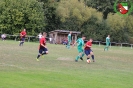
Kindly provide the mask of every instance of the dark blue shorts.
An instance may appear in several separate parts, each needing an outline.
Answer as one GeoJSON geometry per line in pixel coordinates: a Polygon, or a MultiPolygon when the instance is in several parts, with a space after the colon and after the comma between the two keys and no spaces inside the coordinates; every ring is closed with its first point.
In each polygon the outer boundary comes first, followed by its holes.
{"type": "Polygon", "coordinates": [[[25,38],[21,38],[21,41],[25,41],[25,38]]]}
{"type": "Polygon", "coordinates": [[[46,48],[40,48],[39,51],[40,55],[41,54],[44,52],[48,51],[48,49],[46,48]]]}
{"type": "Polygon", "coordinates": [[[87,56],[92,52],[94,52],[90,49],[88,50],[84,50],[84,51],[87,56]]]}

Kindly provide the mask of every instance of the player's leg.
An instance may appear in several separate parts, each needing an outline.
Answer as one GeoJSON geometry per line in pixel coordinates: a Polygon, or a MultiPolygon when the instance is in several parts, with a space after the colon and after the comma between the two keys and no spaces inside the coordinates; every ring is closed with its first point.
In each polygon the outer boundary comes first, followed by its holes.
{"type": "Polygon", "coordinates": [[[75,60],[75,62],[78,62],[78,59],[81,57],[82,53],[79,53],[75,60]]]}
{"type": "Polygon", "coordinates": [[[48,50],[49,49],[45,48],[44,47],[42,55],[48,54],[48,50]]]}
{"type": "Polygon", "coordinates": [[[89,50],[85,50],[85,53],[87,57],[87,60],[90,59],[90,51],[89,50]]]}
{"type": "Polygon", "coordinates": [[[78,55],[75,60],[75,62],[78,62],[78,60],[82,55],[82,49],[78,48],[77,49],[79,54],[78,55]]]}
{"type": "Polygon", "coordinates": [[[92,52],[92,49],[90,53],[93,61],[94,62],[95,62],[93,50],[92,52]]]}
{"type": "Polygon", "coordinates": [[[108,43],[106,43],[106,45],[104,49],[104,51],[108,50],[108,43]]]}
{"type": "Polygon", "coordinates": [[[22,38],[20,38],[20,42],[19,46],[23,45],[22,44],[22,38]]]}
{"type": "Polygon", "coordinates": [[[26,38],[22,38],[22,46],[23,46],[25,39],[26,38]]]}
{"type": "Polygon", "coordinates": [[[88,50],[85,50],[85,53],[87,57],[87,63],[90,63],[90,59],[91,55],[90,52],[92,51],[88,50]]]}
{"type": "Polygon", "coordinates": [[[68,41],[67,48],[70,49],[70,47],[71,41],[68,41]]]}
{"type": "Polygon", "coordinates": [[[83,62],[84,51],[82,48],[81,53],[82,53],[80,58],[83,62]]]}
{"type": "Polygon", "coordinates": [[[25,40],[25,38],[21,38],[21,40],[19,46],[22,46],[25,40]]]}
{"type": "Polygon", "coordinates": [[[42,55],[43,49],[39,49],[39,54],[38,54],[36,59],[38,60],[36,61],[39,61],[39,57],[42,55]]]}

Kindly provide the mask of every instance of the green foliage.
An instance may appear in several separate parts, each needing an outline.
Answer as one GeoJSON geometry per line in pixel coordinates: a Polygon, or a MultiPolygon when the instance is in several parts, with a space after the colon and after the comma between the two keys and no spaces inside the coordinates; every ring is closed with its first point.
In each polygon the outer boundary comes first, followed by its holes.
{"type": "Polygon", "coordinates": [[[21,28],[26,28],[29,35],[30,34],[35,34],[35,32],[39,32],[40,30],[44,29],[45,24],[44,21],[44,14],[43,10],[42,6],[43,8],[43,3],[38,2],[35,0],[27,0],[29,1],[25,0],[1,0],[0,7],[3,7],[1,8],[0,9],[0,29],[2,33],[15,34],[13,33],[21,32],[19,31],[23,29],[21,28]]]}
{"type": "Polygon", "coordinates": [[[103,14],[103,18],[106,19],[107,19],[107,17],[110,12],[114,12],[114,8],[113,7],[116,0],[85,0],[85,1],[87,5],[88,6],[94,8],[98,11],[102,12],[103,14]]]}
{"type": "Polygon", "coordinates": [[[56,9],[58,5],[58,2],[61,0],[37,0],[44,3],[43,7],[44,9],[44,14],[46,26],[45,27],[45,31],[47,32],[58,29],[59,25],[60,25],[60,21],[57,15],[56,14],[56,9]]]}
{"type": "Polygon", "coordinates": [[[0,33],[4,33],[11,34],[19,33],[23,28],[27,28],[28,35],[35,35],[43,31],[47,32],[59,29],[75,31],[79,31],[83,34],[87,36],[87,38],[93,38],[94,40],[105,41],[105,37],[109,34],[111,35],[111,41],[118,42],[129,42],[129,38],[133,36],[133,12],[128,16],[127,17],[119,16],[120,15],[114,13],[114,8],[113,8],[115,0],[1,0],[0,7],[0,33]]]}
{"type": "Polygon", "coordinates": [[[60,29],[66,29],[70,30],[81,31],[85,29],[81,29],[81,27],[84,23],[85,22],[90,18],[91,18],[92,15],[97,16],[98,20],[99,20],[103,19],[101,17],[102,15],[96,11],[97,10],[90,8],[84,6],[86,5],[82,2],[80,2],[76,0],[69,0],[65,1],[67,0],[63,0],[59,3],[59,7],[58,5],[56,12],[59,17],[61,22],[60,29]]]}
{"type": "Polygon", "coordinates": [[[131,35],[133,31],[132,28],[133,22],[131,21],[133,18],[132,16],[124,17],[117,14],[109,14],[107,21],[107,23],[110,28],[110,32],[112,40],[112,41],[121,42],[128,42],[130,37],[132,37],[129,35],[131,35]]]}

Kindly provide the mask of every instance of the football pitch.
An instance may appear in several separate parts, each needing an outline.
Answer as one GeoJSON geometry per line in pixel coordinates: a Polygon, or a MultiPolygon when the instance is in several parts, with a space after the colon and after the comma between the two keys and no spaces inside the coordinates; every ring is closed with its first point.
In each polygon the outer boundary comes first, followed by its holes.
{"type": "Polygon", "coordinates": [[[133,49],[130,49],[130,47],[126,47],[120,48],[119,46],[117,47],[113,47],[109,48],[109,51],[103,51],[104,46],[93,45],[92,50],[94,51],[95,59],[96,62],[92,62],[88,65],[86,61],[86,56],[84,56],[84,62],[79,59],[78,63],[74,61],[78,53],[76,47],[70,49],[66,49],[65,45],[61,45],[47,44],[49,52],[49,54],[44,56],[45,57],[40,57],[40,61],[38,62],[36,61],[36,57],[38,53],[38,49],[39,43],[27,42],[25,43],[23,47],[19,47],[19,42],[13,41],[0,41],[0,88],[133,88],[133,49]]]}

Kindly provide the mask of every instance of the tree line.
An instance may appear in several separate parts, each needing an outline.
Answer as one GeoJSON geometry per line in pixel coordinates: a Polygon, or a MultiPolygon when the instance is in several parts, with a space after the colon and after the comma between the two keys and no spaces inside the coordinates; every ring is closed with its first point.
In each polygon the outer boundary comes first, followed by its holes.
{"type": "Polygon", "coordinates": [[[109,34],[111,35],[111,41],[118,42],[132,42],[133,32],[133,13],[132,13],[125,17],[118,14],[114,11],[114,4],[116,0],[66,0],[1,0],[0,7],[0,33],[14,34],[18,33],[24,28],[28,29],[27,30],[28,35],[36,35],[40,32],[44,31],[48,32],[54,30],[60,29],[62,30],[81,31],[81,35],[84,35],[88,37],[86,38],[93,38],[94,40],[105,41],[105,37],[109,34]]]}

